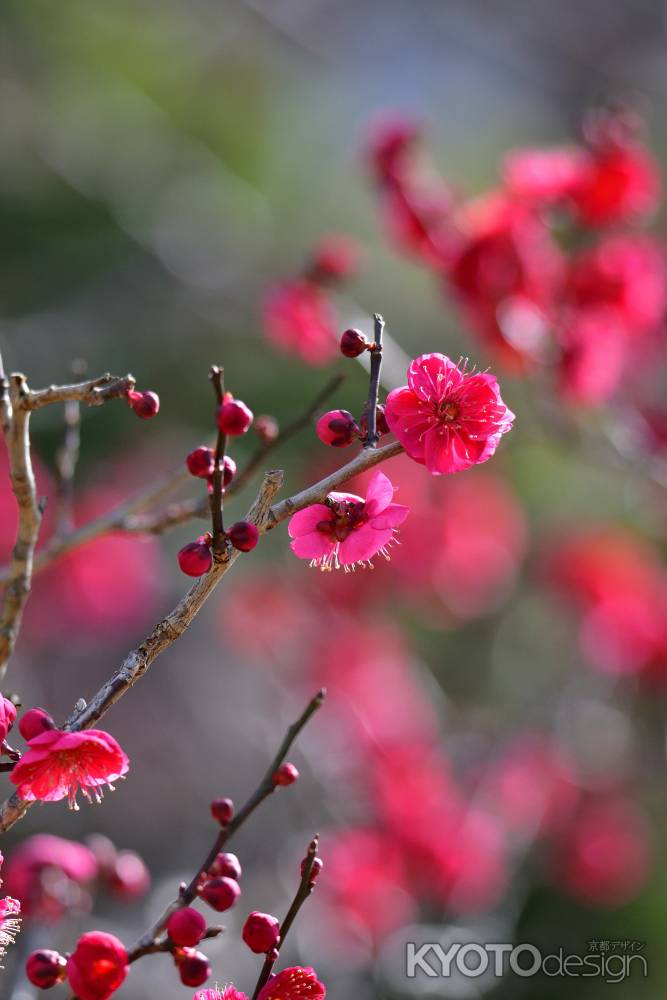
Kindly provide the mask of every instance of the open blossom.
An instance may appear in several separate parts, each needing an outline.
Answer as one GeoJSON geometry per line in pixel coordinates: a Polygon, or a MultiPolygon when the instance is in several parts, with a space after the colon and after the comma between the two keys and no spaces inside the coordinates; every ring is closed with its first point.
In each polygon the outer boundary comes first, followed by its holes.
{"type": "Polygon", "coordinates": [[[76,798],[79,788],[89,801],[93,798],[100,801],[104,784],[112,787],[111,783],[126,774],[129,768],[128,758],[114,738],[104,731],[93,730],[71,733],[55,729],[43,733],[29,741],[29,749],[17,764],[11,774],[11,781],[16,785],[19,796],[26,800],[57,801],[67,796],[71,808],[78,809],[76,798]]]}
{"type": "Polygon", "coordinates": [[[233,985],[230,984],[221,989],[205,989],[195,994],[194,1000],[249,1000],[246,994],[236,989],[233,985]]]}
{"type": "Polygon", "coordinates": [[[467,372],[444,355],[435,353],[420,356],[412,362],[408,370],[408,385],[394,390],[388,396],[385,409],[387,423],[410,457],[425,465],[432,474],[446,474],[461,471],[485,461],[494,454],[502,435],[510,430],[515,416],[503,403],[497,381],[493,375],[483,372],[467,372]]]}
{"type": "MultiPolygon", "coordinates": [[[[6,952],[8,946],[14,943],[16,935],[20,929],[20,920],[19,916],[21,907],[19,901],[9,896],[0,899],[0,961],[6,952]]],[[[4,859],[0,851],[0,868],[4,859]]],[[[2,881],[0,878],[0,885],[2,881]]]]}
{"type": "Polygon", "coordinates": [[[113,935],[105,932],[93,931],[79,937],[75,950],[67,959],[67,979],[70,986],[80,1000],[106,1000],[124,983],[128,970],[128,955],[121,941],[113,935]]]}
{"type": "Polygon", "coordinates": [[[8,896],[0,899],[0,961],[5,954],[8,947],[14,943],[16,936],[20,929],[20,901],[8,896]]]}
{"type": "Polygon", "coordinates": [[[318,980],[314,969],[309,967],[292,967],[283,970],[276,975],[271,977],[258,996],[258,1000],[322,1000],[326,995],[326,987],[318,980]]]}
{"type": "MultiPolygon", "coordinates": [[[[326,988],[318,979],[314,969],[307,967],[292,967],[282,970],[278,975],[273,975],[259,993],[257,1000],[323,1000],[326,996],[326,988]]],[[[199,992],[195,995],[194,1000],[248,1000],[247,995],[230,984],[221,989],[207,989],[199,992]]]]}
{"type": "Polygon", "coordinates": [[[290,519],[289,530],[292,551],[300,558],[308,559],[322,570],[344,567],[346,571],[357,564],[368,564],[378,552],[388,558],[386,548],[392,542],[397,528],[405,519],[409,511],[408,507],[393,503],[394,488],[387,476],[378,471],[370,481],[365,500],[353,494],[333,492],[328,495],[325,503],[312,505],[297,513],[290,519]]]}

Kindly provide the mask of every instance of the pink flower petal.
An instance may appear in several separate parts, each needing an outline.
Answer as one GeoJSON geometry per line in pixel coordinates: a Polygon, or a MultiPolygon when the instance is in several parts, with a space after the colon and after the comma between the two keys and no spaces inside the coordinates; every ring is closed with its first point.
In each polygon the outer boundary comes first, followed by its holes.
{"type": "Polygon", "coordinates": [[[463,375],[454,362],[446,356],[439,353],[433,353],[420,356],[411,362],[408,371],[408,383],[411,390],[421,399],[425,401],[440,400],[447,393],[458,386],[463,381],[463,375]]]}
{"type": "Polygon", "coordinates": [[[424,435],[435,423],[432,407],[421,401],[407,386],[391,391],[385,405],[385,415],[390,429],[398,439],[411,457],[418,461],[424,459],[424,435]]]}
{"type": "Polygon", "coordinates": [[[295,538],[308,534],[314,531],[317,524],[323,521],[331,519],[331,511],[325,504],[314,504],[294,514],[289,521],[288,530],[290,537],[295,538]]]}
{"type": "Polygon", "coordinates": [[[367,514],[371,518],[380,513],[391,504],[394,493],[394,488],[391,482],[385,474],[379,471],[374,474],[369,483],[366,495],[366,504],[365,509],[367,514]]]}
{"type": "Polygon", "coordinates": [[[352,533],[339,546],[339,560],[342,565],[352,565],[358,562],[371,560],[392,538],[394,534],[393,528],[376,530],[368,523],[352,533]]]}
{"type": "Polygon", "coordinates": [[[333,550],[335,543],[323,533],[318,531],[313,531],[295,538],[289,545],[297,557],[304,559],[318,559],[330,554],[333,550]]]}
{"type": "Polygon", "coordinates": [[[405,520],[410,510],[408,506],[396,504],[391,504],[379,514],[371,518],[370,525],[374,530],[380,530],[397,527],[405,520]]]}

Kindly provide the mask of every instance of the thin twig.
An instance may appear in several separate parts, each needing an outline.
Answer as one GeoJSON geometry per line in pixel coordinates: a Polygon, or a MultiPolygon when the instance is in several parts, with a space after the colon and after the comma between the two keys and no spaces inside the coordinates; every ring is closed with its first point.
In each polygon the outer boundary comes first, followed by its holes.
{"type": "Polygon", "coordinates": [[[377,407],[382,361],[382,337],[384,329],[384,319],[380,314],[374,313],[374,343],[371,349],[370,372],[368,397],[364,412],[367,429],[365,448],[375,448],[380,436],[377,430],[377,407]]]}
{"type": "MultiPolygon", "coordinates": [[[[162,952],[173,952],[176,946],[167,938],[161,941],[152,941],[143,946],[137,945],[128,952],[128,962],[131,964],[146,955],[162,952]]],[[[217,937],[224,932],[225,928],[219,925],[208,926],[201,939],[202,941],[217,937]]]]}
{"type": "Polygon", "coordinates": [[[164,930],[171,914],[182,907],[190,904],[197,897],[197,889],[203,876],[209,869],[224,846],[253,813],[261,803],[273,793],[276,787],[273,778],[276,770],[285,759],[295,740],[324,702],[326,692],[323,688],[313,697],[299,717],[288,729],[278,750],[257,788],[227,826],[221,829],[208,853],[188,884],[182,886],[177,897],[167,906],[158,920],[142,937],[130,952],[130,962],[135,952],[140,954],[157,942],[164,930]]]}
{"type": "Polygon", "coordinates": [[[17,374],[10,376],[9,391],[12,414],[6,436],[12,487],[18,506],[19,524],[0,616],[0,679],[4,676],[17,639],[23,612],[31,587],[33,561],[42,515],[42,510],[37,498],[36,485],[31,459],[29,429],[30,410],[23,405],[30,391],[24,375],[17,374]]]}
{"type": "MultiPolygon", "coordinates": [[[[162,509],[148,511],[168,495],[188,482],[189,476],[182,464],[176,469],[167,474],[148,490],[64,537],[51,539],[35,557],[33,571],[39,573],[59,557],[109,533],[118,532],[137,534],[161,534],[176,526],[196,518],[204,518],[210,513],[209,497],[189,499],[162,509]]],[[[256,450],[225,491],[226,498],[239,493],[265,461],[268,455],[284,444],[308,425],[325,400],[337,390],[345,379],[342,375],[337,375],[328,382],[302,415],[285,427],[274,441],[266,443],[256,450]]],[[[6,582],[11,574],[8,566],[0,571],[0,583],[6,582]]]]}
{"type": "Polygon", "coordinates": [[[5,437],[8,435],[11,424],[12,416],[12,410],[9,389],[9,382],[6,375],[2,356],[0,353],[0,426],[5,437]]]}
{"type": "MultiPolygon", "coordinates": [[[[218,429],[215,448],[212,490],[210,496],[210,506],[212,522],[213,550],[214,555],[219,558],[223,556],[227,547],[225,537],[223,515],[223,495],[224,461],[226,445],[226,435],[222,430],[218,429]]],[[[223,402],[224,394],[224,369],[217,366],[211,366],[209,377],[213,386],[216,398],[216,412],[223,402]]]]}
{"type": "MultiPolygon", "coordinates": [[[[153,630],[140,646],[129,653],[120,667],[95,695],[89,705],[74,714],[64,726],[70,732],[90,728],[127,692],[148,669],[156,657],[182,635],[227,571],[231,568],[240,554],[238,550],[232,549],[222,561],[215,562],[209,573],[198,579],[177,605],[153,630]]],[[[329,492],[366,470],[400,453],[403,449],[398,441],[377,449],[364,449],[346,465],[321,481],[293,496],[271,506],[271,502],[283,481],[283,471],[275,470],[266,473],[257,500],[246,516],[263,534],[297,511],[323,500],[329,492]]],[[[25,813],[31,804],[13,795],[0,806],[0,833],[8,831],[25,813]]]]}
{"type": "Polygon", "coordinates": [[[291,905],[280,927],[280,936],[277,945],[267,954],[251,1000],[256,1000],[262,989],[269,980],[274,966],[278,959],[280,950],[283,946],[287,936],[301,908],[312,892],[315,884],[312,874],[319,844],[319,835],[316,835],[310,843],[304,861],[298,888],[291,905]]]}
{"type": "Polygon", "coordinates": [[[23,398],[22,405],[29,410],[36,410],[48,405],[76,401],[89,405],[100,405],[110,399],[127,397],[128,392],[134,388],[136,379],[130,374],[120,377],[107,373],[96,378],[82,382],[59,386],[53,385],[41,390],[32,390],[23,398]]]}
{"type": "MultiPolygon", "coordinates": [[[[86,706],[75,711],[63,727],[68,731],[79,731],[93,727],[119,699],[143,676],[157,657],[183,634],[220,581],[241,553],[233,548],[224,561],[216,562],[208,573],[197,580],[169,614],[158,623],[142,643],[128,654],[121,665],[86,706]]],[[[247,514],[247,520],[253,521],[262,530],[269,513],[271,501],[281,486],[283,479],[282,471],[277,470],[266,473],[257,499],[247,514]]],[[[21,800],[15,793],[0,806],[0,832],[6,832],[23,816],[32,803],[21,800]]]]}

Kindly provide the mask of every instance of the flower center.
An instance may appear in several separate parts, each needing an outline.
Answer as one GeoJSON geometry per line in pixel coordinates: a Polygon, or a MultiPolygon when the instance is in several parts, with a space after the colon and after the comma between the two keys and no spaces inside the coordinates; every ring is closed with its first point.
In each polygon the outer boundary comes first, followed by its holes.
{"type": "Polygon", "coordinates": [[[335,501],[327,499],[326,503],[332,513],[329,519],[321,521],[316,525],[316,529],[335,542],[343,542],[351,533],[367,522],[368,516],[365,511],[365,504],[355,501],[335,501]]]}
{"type": "Polygon", "coordinates": [[[439,419],[448,422],[453,422],[458,416],[460,407],[452,401],[442,400],[437,405],[436,414],[439,419]]]}

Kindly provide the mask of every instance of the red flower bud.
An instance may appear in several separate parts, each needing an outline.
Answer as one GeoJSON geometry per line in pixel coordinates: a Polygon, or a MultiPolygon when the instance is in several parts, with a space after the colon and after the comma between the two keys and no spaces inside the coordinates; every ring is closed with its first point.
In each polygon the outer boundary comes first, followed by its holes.
{"type": "MultiPolygon", "coordinates": [[[[223,487],[227,487],[233,480],[237,470],[236,462],[230,456],[225,456],[222,463],[223,474],[222,479],[223,487]]],[[[214,484],[213,472],[207,478],[209,495],[213,492],[214,484]]]]}
{"type": "Polygon", "coordinates": [[[242,937],[247,946],[255,953],[259,954],[269,952],[278,942],[280,934],[280,923],[274,916],[254,910],[247,918],[242,931],[242,937]]]}
{"type": "Polygon", "coordinates": [[[349,411],[340,409],[327,412],[316,423],[316,433],[318,437],[324,444],[335,447],[347,447],[359,436],[359,426],[349,411]]]}
{"type": "Polygon", "coordinates": [[[65,980],[67,960],[56,951],[48,950],[37,950],[30,954],[26,962],[25,968],[26,976],[31,984],[41,989],[48,989],[65,980]]]}
{"type": "Polygon", "coordinates": [[[228,798],[221,798],[213,801],[210,806],[211,814],[222,826],[226,826],[232,819],[234,811],[233,801],[228,798]]]}
{"type": "Polygon", "coordinates": [[[201,952],[189,949],[176,958],[176,963],[178,968],[181,981],[183,985],[196,988],[206,982],[211,974],[211,967],[208,958],[201,952]]]}
{"type": "Polygon", "coordinates": [[[215,458],[213,450],[205,446],[200,446],[188,454],[186,458],[186,465],[191,475],[202,478],[207,478],[213,474],[215,463],[215,458]]]}
{"type": "Polygon", "coordinates": [[[29,741],[47,731],[56,729],[56,725],[52,717],[44,710],[40,708],[33,708],[24,713],[18,724],[19,731],[25,740],[29,741]]]}
{"type": "Polygon", "coordinates": [[[223,486],[228,486],[232,481],[236,474],[237,468],[236,462],[230,456],[225,456],[223,460],[223,486]]]}
{"type": "MultiPolygon", "coordinates": [[[[379,434],[382,435],[389,433],[390,431],[386,418],[385,411],[385,406],[382,404],[378,404],[376,408],[376,428],[379,434]]],[[[361,418],[360,425],[362,436],[365,436],[367,432],[367,421],[366,416],[364,413],[361,418]]]]}
{"type": "MultiPolygon", "coordinates": [[[[311,884],[316,880],[323,868],[323,862],[320,857],[315,857],[312,863],[309,880],[311,884]]],[[[301,863],[301,876],[305,874],[308,859],[306,858],[301,863]]]]}
{"type": "Polygon", "coordinates": [[[348,358],[354,358],[358,357],[367,350],[369,344],[364,334],[359,329],[349,328],[341,335],[340,346],[341,353],[348,358]]]}
{"type": "Polygon", "coordinates": [[[187,544],[179,550],[177,557],[180,569],[184,573],[189,576],[198,577],[208,572],[212,565],[212,555],[210,549],[210,545],[207,536],[201,536],[195,541],[187,544]]]}
{"type": "Polygon", "coordinates": [[[225,399],[218,409],[217,416],[217,426],[222,433],[228,436],[238,436],[247,432],[253,421],[253,413],[242,400],[228,398],[226,393],[225,399]]]}
{"type": "Polygon", "coordinates": [[[136,415],[143,419],[148,419],[153,417],[158,413],[160,406],[160,401],[157,394],[151,391],[140,392],[133,390],[129,390],[127,396],[130,405],[136,415]]]}
{"type": "Polygon", "coordinates": [[[244,521],[239,521],[232,525],[228,531],[227,535],[233,547],[242,552],[248,552],[255,548],[258,542],[259,536],[258,528],[252,522],[244,521]]]}
{"type": "Polygon", "coordinates": [[[275,786],[288,786],[296,782],[299,777],[299,773],[295,765],[289,762],[285,762],[277,769],[273,776],[273,782],[275,786]]]}
{"type": "Polygon", "coordinates": [[[227,852],[220,852],[208,870],[209,874],[213,876],[222,876],[230,878],[237,881],[241,878],[242,870],[239,860],[235,854],[227,852]]]}
{"type": "Polygon", "coordinates": [[[205,933],[207,925],[205,917],[192,907],[184,907],[171,914],[166,925],[167,932],[172,942],[178,946],[191,947],[197,945],[202,939],[205,933]]]}
{"type": "Polygon", "coordinates": [[[204,884],[199,893],[200,897],[209,904],[212,908],[218,912],[223,912],[234,906],[240,895],[241,891],[239,885],[234,879],[224,876],[215,876],[204,884]]]}
{"type": "Polygon", "coordinates": [[[95,931],[84,934],[79,938],[75,950],[67,959],[67,978],[72,990],[80,1000],[106,1000],[124,983],[128,970],[128,958],[127,953],[121,941],[113,935],[103,932],[95,931]]]}
{"type": "Polygon", "coordinates": [[[276,440],[279,434],[279,425],[275,417],[268,415],[261,415],[255,420],[254,427],[254,431],[263,443],[268,444],[276,440]]]}

